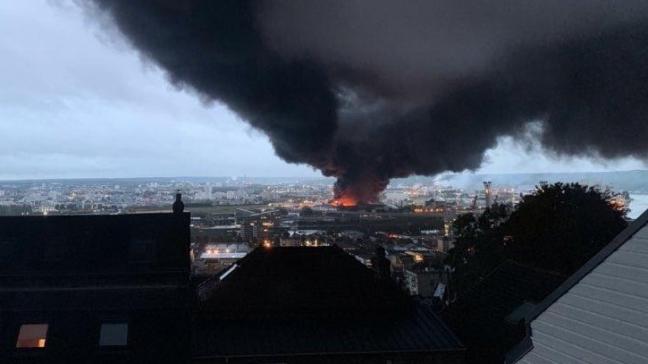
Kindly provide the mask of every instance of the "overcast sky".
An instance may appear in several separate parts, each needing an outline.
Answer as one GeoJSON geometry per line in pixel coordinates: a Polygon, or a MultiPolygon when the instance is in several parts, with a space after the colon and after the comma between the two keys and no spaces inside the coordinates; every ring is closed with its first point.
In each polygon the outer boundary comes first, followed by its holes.
{"type": "MultiPolygon", "coordinates": [[[[276,157],[266,137],[251,128],[221,104],[205,104],[189,92],[174,88],[166,79],[162,71],[143,61],[126,43],[108,35],[70,1],[22,0],[0,0],[0,133],[3,137],[0,146],[0,179],[95,177],[201,176],[319,176],[311,167],[288,164],[276,157]]],[[[644,165],[638,161],[629,159],[604,163],[578,159],[555,160],[538,149],[529,151],[509,140],[502,140],[497,148],[489,151],[485,163],[478,172],[551,172],[644,169],[644,165]]]]}

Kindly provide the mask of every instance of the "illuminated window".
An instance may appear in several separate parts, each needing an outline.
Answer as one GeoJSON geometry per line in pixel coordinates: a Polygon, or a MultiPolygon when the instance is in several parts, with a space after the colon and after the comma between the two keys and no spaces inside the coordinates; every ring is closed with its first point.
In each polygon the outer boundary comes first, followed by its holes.
{"type": "Polygon", "coordinates": [[[128,339],[128,323],[103,323],[101,327],[99,342],[99,346],[126,346],[128,339]]]}
{"type": "Polygon", "coordinates": [[[20,328],[16,344],[16,348],[44,348],[46,345],[46,340],[48,328],[48,324],[23,324],[20,328]]]}

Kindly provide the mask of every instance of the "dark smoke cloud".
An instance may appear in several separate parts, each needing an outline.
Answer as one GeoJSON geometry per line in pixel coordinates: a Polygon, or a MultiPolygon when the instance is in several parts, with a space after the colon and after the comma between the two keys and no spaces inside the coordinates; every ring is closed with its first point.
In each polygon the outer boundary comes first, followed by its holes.
{"type": "Polygon", "coordinates": [[[327,1],[262,1],[94,0],[95,4],[113,17],[118,27],[144,55],[167,71],[174,84],[193,89],[207,99],[222,100],[254,126],[268,134],[278,155],[290,162],[307,163],[338,179],[336,193],[352,195],[362,201],[373,202],[392,177],[474,169],[480,166],[485,150],[495,145],[499,136],[525,136],[530,121],[543,125],[538,137],[545,148],[563,154],[613,158],[625,156],[648,158],[648,10],[648,1],[503,0],[498,2],[349,0],[327,1]]]}
{"type": "Polygon", "coordinates": [[[322,150],[327,148],[337,128],[336,113],[337,103],[331,82],[325,70],[311,60],[282,60],[276,52],[267,49],[263,44],[256,26],[254,4],[248,1],[228,0],[223,1],[131,0],[96,0],[97,7],[112,14],[117,26],[143,55],[165,69],[172,82],[181,87],[188,87],[200,93],[204,98],[220,100],[224,102],[254,126],[269,135],[277,153],[287,161],[315,164],[321,164],[322,150]]]}

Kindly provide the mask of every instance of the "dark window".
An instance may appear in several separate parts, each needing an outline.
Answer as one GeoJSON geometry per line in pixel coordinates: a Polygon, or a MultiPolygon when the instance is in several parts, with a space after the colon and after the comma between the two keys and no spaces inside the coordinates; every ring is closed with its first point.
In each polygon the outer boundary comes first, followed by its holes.
{"type": "Polygon", "coordinates": [[[46,345],[47,334],[48,328],[48,324],[23,324],[20,328],[16,344],[16,348],[44,348],[46,345]]]}
{"type": "Polygon", "coordinates": [[[100,331],[99,346],[126,346],[128,341],[128,323],[102,323],[100,331]]]}

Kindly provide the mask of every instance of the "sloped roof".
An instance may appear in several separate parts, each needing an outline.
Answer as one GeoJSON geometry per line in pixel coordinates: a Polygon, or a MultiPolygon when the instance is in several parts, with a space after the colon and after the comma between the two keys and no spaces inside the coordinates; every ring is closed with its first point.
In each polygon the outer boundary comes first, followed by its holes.
{"type": "Polygon", "coordinates": [[[295,314],[312,315],[355,312],[354,314],[375,311],[383,312],[400,309],[410,304],[408,297],[397,288],[393,283],[377,280],[374,273],[356,261],[353,257],[337,247],[274,247],[272,248],[258,248],[236,263],[237,267],[232,271],[223,271],[202,286],[211,288],[202,294],[204,299],[201,305],[202,312],[216,312],[221,316],[241,317],[295,314]]]}
{"type": "Polygon", "coordinates": [[[521,361],[527,363],[542,361],[572,361],[576,358],[585,362],[608,362],[645,363],[648,359],[648,211],[644,213],[623,231],[550,295],[527,316],[530,325],[529,336],[507,355],[507,362],[521,361]]]}
{"type": "Polygon", "coordinates": [[[462,351],[461,344],[453,334],[427,306],[416,305],[410,312],[398,318],[382,318],[359,320],[348,318],[318,319],[264,319],[232,320],[222,319],[196,325],[197,329],[194,335],[194,356],[226,357],[231,356],[274,356],[290,354],[380,353],[395,352],[431,352],[462,351]]]}
{"type": "Polygon", "coordinates": [[[648,210],[646,210],[608,244],[589,260],[582,267],[569,277],[555,290],[549,295],[527,316],[526,320],[531,321],[538,317],[542,313],[558,299],[567,292],[623,245],[648,223],[648,210]]]}
{"type": "Polygon", "coordinates": [[[152,214],[0,217],[0,309],[9,311],[42,310],[79,310],[161,309],[185,304],[190,294],[188,290],[190,265],[189,254],[189,214],[156,213],[152,214]]]}
{"type": "Polygon", "coordinates": [[[269,249],[258,248],[237,263],[236,267],[223,272],[205,285],[211,291],[205,294],[194,322],[194,357],[268,356],[397,352],[442,353],[461,352],[463,348],[457,338],[430,309],[411,300],[391,283],[377,279],[374,273],[337,247],[274,247],[269,249]]]}
{"type": "Polygon", "coordinates": [[[124,273],[144,273],[189,272],[190,264],[188,252],[190,236],[189,225],[190,217],[189,213],[150,213],[146,214],[103,215],[27,216],[0,216],[0,277],[9,276],[42,275],[40,276],[67,275],[73,278],[79,275],[94,275],[124,273]],[[140,255],[146,257],[148,264],[136,264],[135,260],[140,255]]]}

